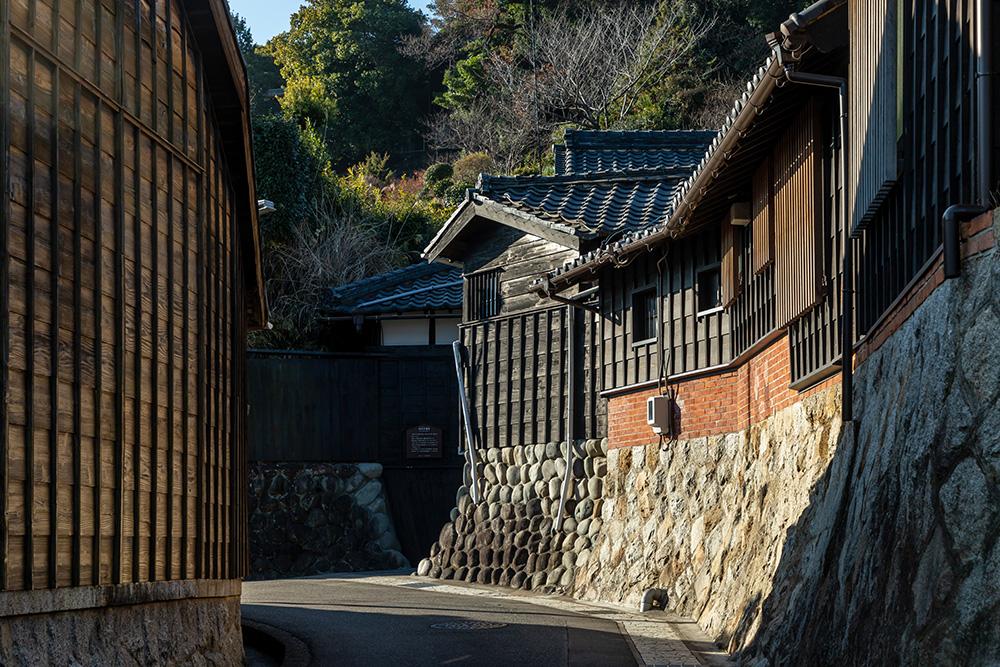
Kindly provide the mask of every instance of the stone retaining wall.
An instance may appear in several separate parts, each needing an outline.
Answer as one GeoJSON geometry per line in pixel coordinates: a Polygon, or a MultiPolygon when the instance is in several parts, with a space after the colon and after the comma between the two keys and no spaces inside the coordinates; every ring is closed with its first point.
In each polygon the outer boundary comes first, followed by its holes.
{"type": "Polygon", "coordinates": [[[751,428],[729,434],[609,450],[602,532],[591,564],[577,572],[573,594],[583,599],[609,601],[637,608],[644,590],[654,588],[666,590],[666,610],[695,619],[711,635],[727,643],[732,636],[752,637],[761,619],[760,601],[770,596],[789,527],[796,523],[811,500],[814,488],[836,454],[839,431],[840,391],[839,385],[781,411],[751,428]]]}
{"type": "Polygon", "coordinates": [[[217,667],[239,667],[245,663],[240,623],[240,598],[236,596],[221,598],[180,600],[131,605],[120,605],[41,614],[0,617],[0,664],[15,667],[35,667],[39,665],[160,665],[168,667],[187,665],[211,665],[217,667]]]}
{"type": "Polygon", "coordinates": [[[645,588],[664,588],[667,609],[694,618],[745,665],[996,665],[1000,640],[1000,264],[992,250],[966,263],[961,278],[941,283],[855,371],[854,423],[841,428],[839,385],[785,408],[754,426],[729,434],[610,450],[600,533],[591,562],[577,571],[571,590],[579,597],[636,605],[645,588]]]}
{"type": "Polygon", "coordinates": [[[563,524],[558,532],[554,530],[567,464],[558,442],[478,451],[479,469],[484,484],[485,502],[473,506],[469,493],[469,470],[457,495],[457,505],[430,553],[418,566],[418,575],[501,585],[546,592],[565,592],[571,589],[578,573],[592,558],[593,546],[602,526],[603,479],[607,470],[607,440],[587,439],[574,442],[571,495],[565,504],[563,524]]]}
{"type": "Polygon", "coordinates": [[[250,463],[249,518],[250,580],[335,572],[393,569],[410,566],[408,560],[402,555],[389,512],[381,479],[382,465],[375,463],[250,463]]]}

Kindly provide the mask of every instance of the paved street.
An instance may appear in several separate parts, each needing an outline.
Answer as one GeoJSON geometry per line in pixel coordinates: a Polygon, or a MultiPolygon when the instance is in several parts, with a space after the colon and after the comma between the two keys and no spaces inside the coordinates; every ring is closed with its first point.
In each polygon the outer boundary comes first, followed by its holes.
{"type": "Polygon", "coordinates": [[[605,666],[726,664],[718,651],[696,634],[693,624],[667,624],[662,613],[642,615],[615,608],[586,605],[567,599],[466,584],[417,578],[395,572],[320,576],[243,584],[243,618],[279,628],[302,640],[309,652],[305,665],[540,665],[605,666]],[[688,646],[706,650],[699,661],[688,646]],[[687,646],[680,638],[678,631],[689,634],[687,646]]]}

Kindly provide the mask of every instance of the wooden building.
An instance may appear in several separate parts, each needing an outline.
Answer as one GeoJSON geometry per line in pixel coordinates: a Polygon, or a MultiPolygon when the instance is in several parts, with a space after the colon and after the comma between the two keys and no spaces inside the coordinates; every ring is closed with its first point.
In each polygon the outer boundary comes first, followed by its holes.
{"type": "Polygon", "coordinates": [[[0,208],[0,345],[3,400],[0,416],[0,513],[5,517],[0,532],[0,663],[66,664],[75,649],[59,640],[70,632],[100,662],[182,660],[210,652],[240,664],[239,594],[246,563],[245,335],[248,329],[265,324],[266,310],[261,280],[246,75],[225,1],[217,0],[14,0],[0,4],[0,72],[3,204],[0,208]]]}
{"type": "MultiPolygon", "coordinates": [[[[675,398],[673,436],[688,437],[737,431],[841,378],[846,339],[852,355],[943,250],[942,219],[950,205],[967,205],[948,214],[968,216],[983,209],[997,187],[995,118],[996,96],[975,72],[996,71],[991,62],[977,62],[976,21],[971,3],[948,8],[921,2],[906,6],[899,17],[894,3],[824,0],[792,16],[768,41],[774,50],[750,82],[692,176],[678,189],[663,220],[562,266],[529,288],[541,297],[596,281],[600,287],[599,340],[604,396],[609,399],[609,414],[625,415],[629,406],[661,392],[675,398]],[[870,54],[872,42],[884,45],[880,54],[870,54]]],[[[612,427],[612,447],[652,440],[651,429],[637,436],[612,427]]],[[[844,417],[850,419],[850,373],[843,373],[844,417]]]]}
{"type": "Polygon", "coordinates": [[[468,389],[477,440],[482,448],[564,441],[570,403],[574,404],[572,438],[602,438],[606,431],[598,339],[598,319],[592,302],[594,290],[585,284],[541,304],[528,288],[544,274],[616,238],[655,223],[665,211],[675,189],[700,158],[712,134],[703,132],[567,132],[566,146],[556,147],[558,172],[555,176],[506,178],[484,175],[424,252],[426,259],[461,264],[465,285],[461,340],[468,356],[468,389]]]}

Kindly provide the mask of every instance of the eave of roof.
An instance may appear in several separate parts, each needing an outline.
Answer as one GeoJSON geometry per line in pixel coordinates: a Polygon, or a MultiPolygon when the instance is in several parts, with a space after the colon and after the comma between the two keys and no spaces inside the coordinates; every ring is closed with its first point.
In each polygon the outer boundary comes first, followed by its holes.
{"type": "Polygon", "coordinates": [[[260,254],[260,240],[248,91],[247,70],[238,46],[228,7],[224,0],[182,0],[202,58],[207,95],[215,113],[228,168],[233,177],[238,234],[246,287],[246,313],[248,329],[258,329],[267,325],[267,308],[260,254]]]}
{"type": "Polygon", "coordinates": [[[569,248],[579,250],[581,239],[591,238],[568,225],[542,219],[509,206],[503,205],[471,190],[465,200],[460,204],[424,250],[421,257],[429,261],[448,261],[458,263],[463,260],[456,254],[464,251],[464,245],[459,237],[473,226],[476,221],[492,222],[509,226],[569,248]]]}
{"type": "Polygon", "coordinates": [[[774,51],[747,85],[747,90],[738,100],[695,171],[676,193],[663,223],[632,233],[616,243],[600,248],[573,260],[530,286],[530,290],[542,295],[557,292],[591,276],[601,267],[623,259],[673,238],[684,236],[689,232],[688,221],[705,198],[706,190],[724,169],[777,87],[784,74],[780,55],[793,49],[800,54],[808,44],[810,27],[821,20],[824,31],[824,49],[836,46],[826,32],[847,27],[833,11],[846,5],[846,0],[821,0],[800,13],[792,15],[781,27],[785,39],[783,44],[773,36],[768,37],[774,51]]]}

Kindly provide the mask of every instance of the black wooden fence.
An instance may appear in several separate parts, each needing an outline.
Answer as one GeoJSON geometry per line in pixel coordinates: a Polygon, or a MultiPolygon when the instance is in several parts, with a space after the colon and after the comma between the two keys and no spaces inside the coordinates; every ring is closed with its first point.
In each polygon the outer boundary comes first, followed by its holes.
{"type": "Polygon", "coordinates": [[[383,478],[394,523],[404,554],[413,561],[426,554],[448,516],[461,480],[462,457],[458,453],[460,409],[451,346],[406,348],[375,353],[333,354],[250,352],[248,362],[248,441],[250,461],[303,461],[380,462],[384,467],[383,478]],[[407,459],[404,438],[408,428],[427,422],[442,429],[442,458],[407,459]]]}
{"type": "Polygon", "coordinates": [[[410,348],[373,353],[294,353],[250,352],[248,363],[249,427],[249,459],[260,461],[375,461],[387,466],[398,465],[419,466],[462,465],[457,450],[459,443],[459,412],[456,377],[450,346],[410,348]],[[406,459],[405,430],[422,423],[430,423],[442,429],[443,454],[441,459],[406,459]]]}

